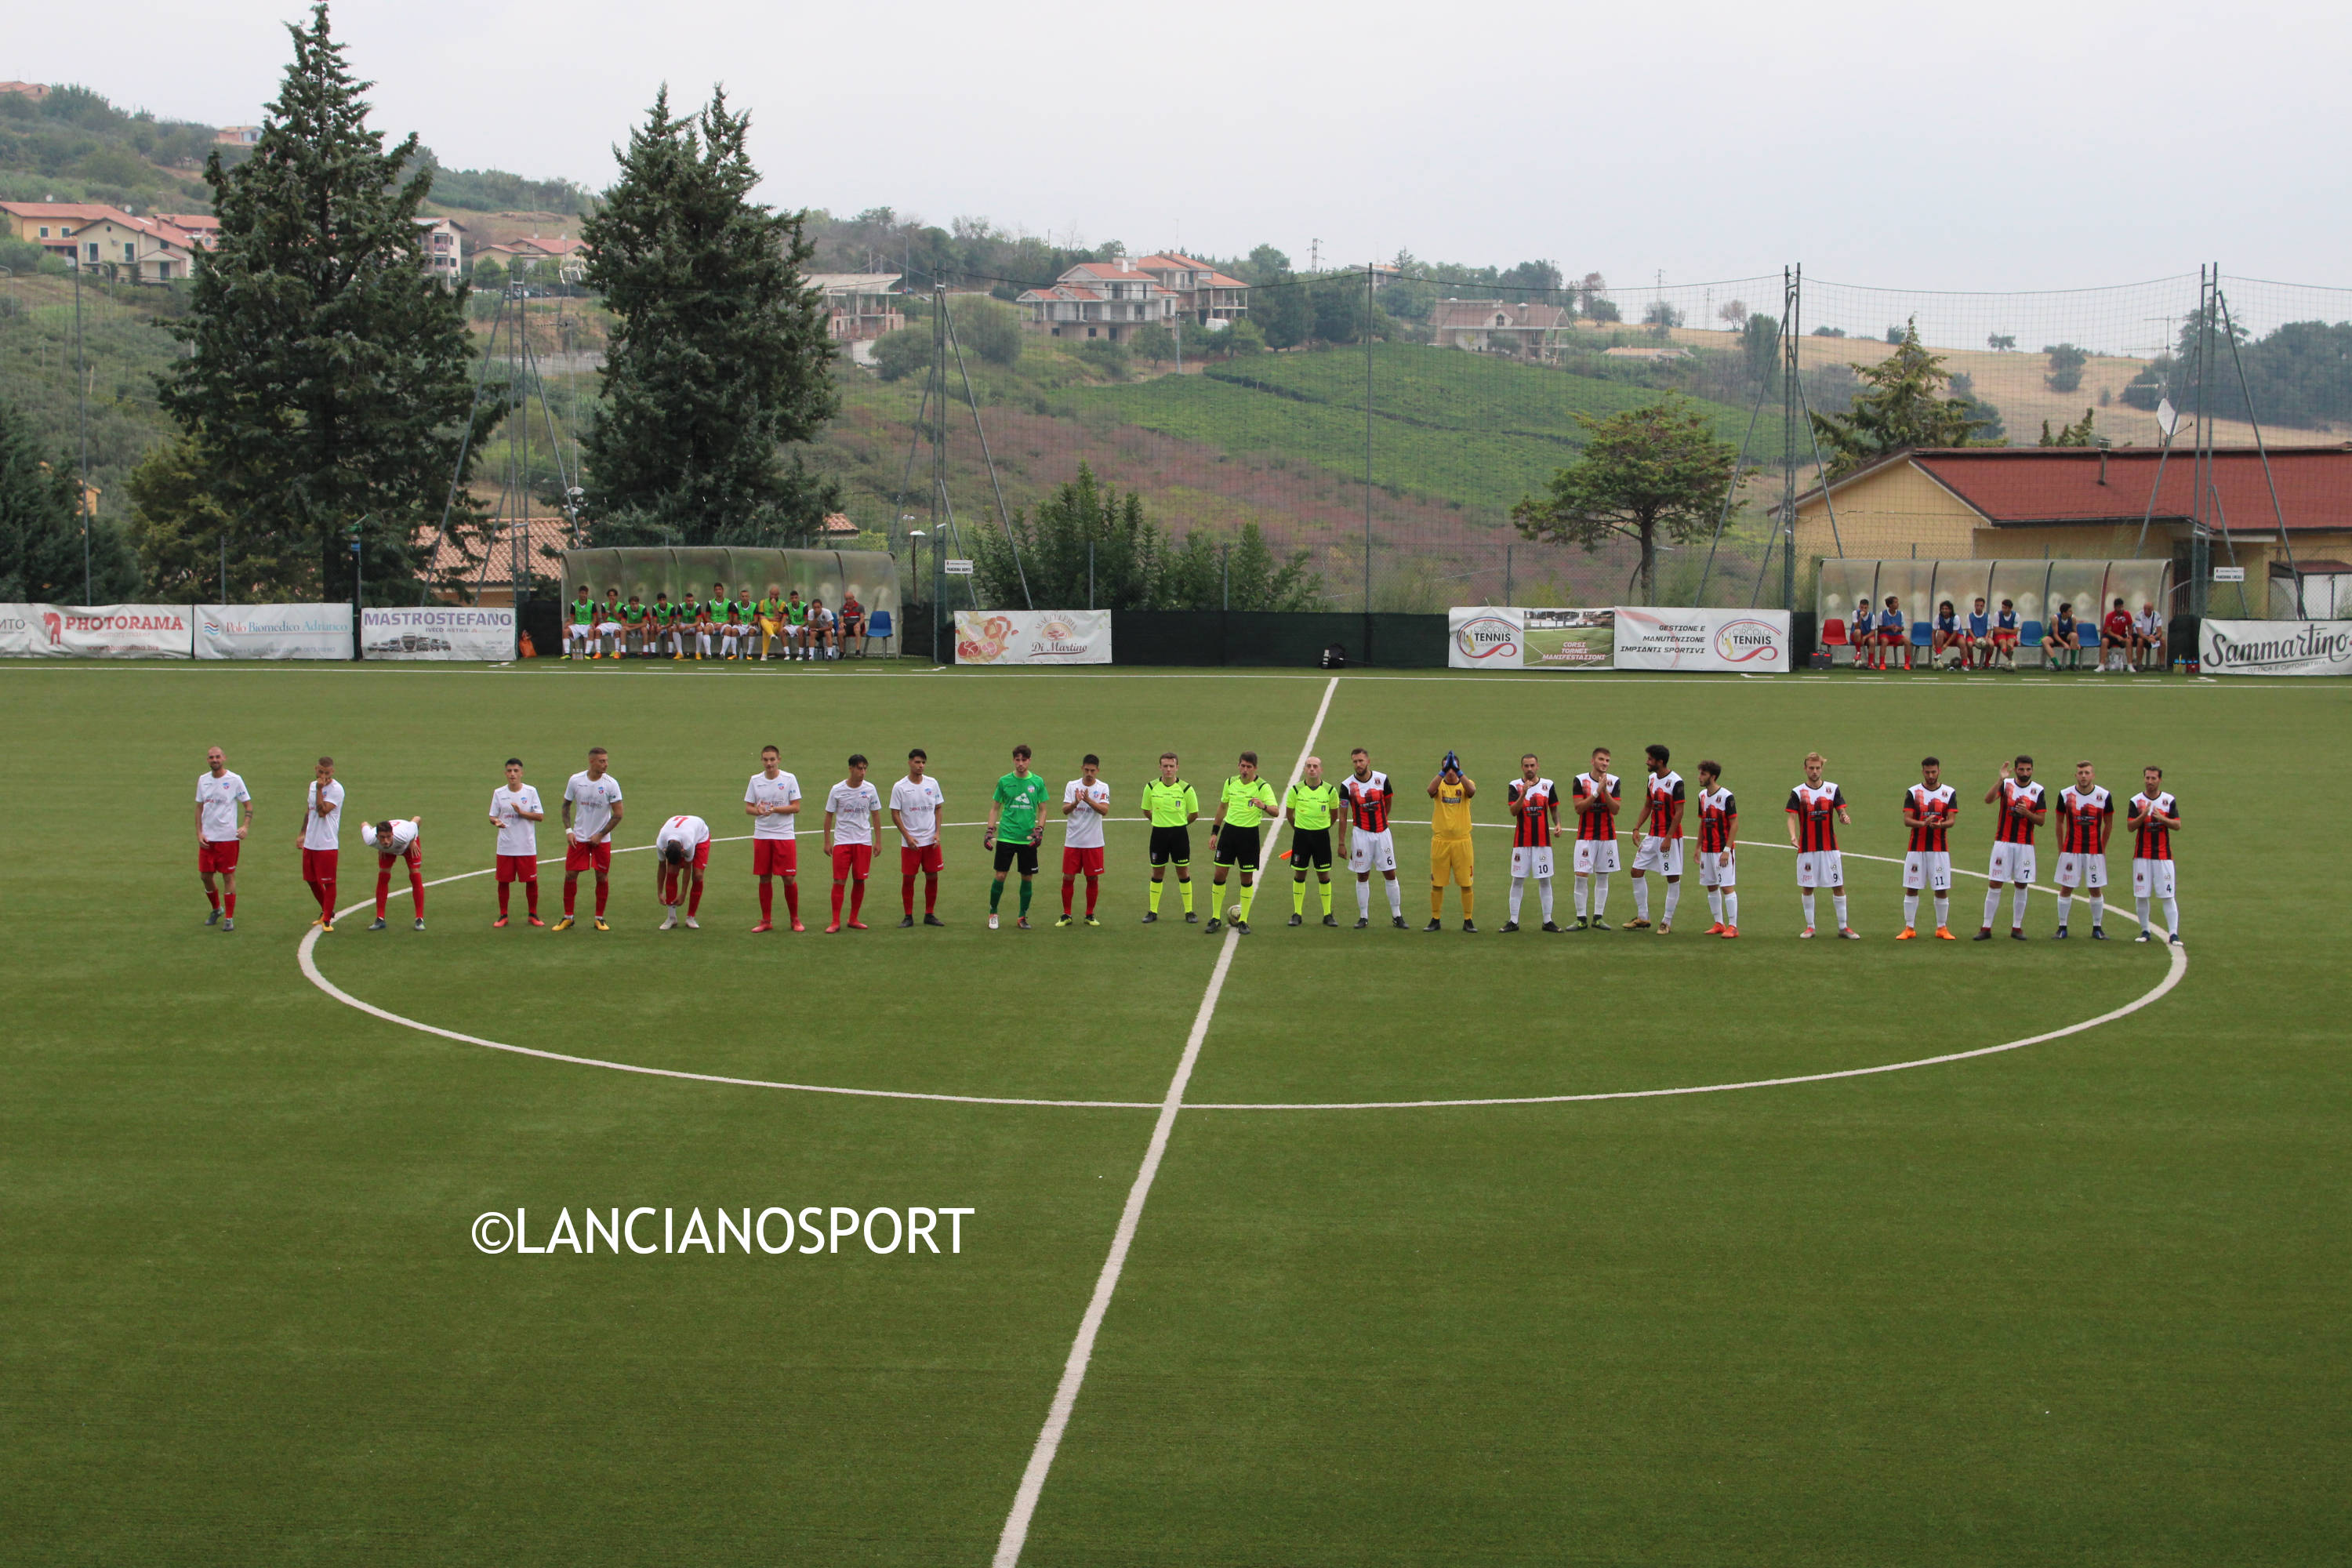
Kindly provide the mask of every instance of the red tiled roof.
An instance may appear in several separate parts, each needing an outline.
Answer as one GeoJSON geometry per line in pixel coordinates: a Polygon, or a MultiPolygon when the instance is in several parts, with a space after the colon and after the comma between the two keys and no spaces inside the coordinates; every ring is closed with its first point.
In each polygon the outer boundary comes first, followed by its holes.
{"type": "MultiPolygon", "coordinates": [[[[1998,526],[2090,522],[2136,522],[2147,513],[2161,457],[2158,448],[2109,448],[2104,454],[2096,448],[2011,447],[1918,450],[1909,454],[1911,462],[1998,526]]],[[[2352,530],[2352,446],[2272,448],[2266,479],[2262,454],[2254,447],[2216,448],[2210,455],[2210,479],[2220,498],[2220,523],[2234,533],[2274,531],[2282,511],[2289,530],[2352,530]],[[2274,479],[2279,500],[2274,510],[2270,489],[2274,479]]],[[[2162,476],[2153,510],[2157,519],[2185,519],[2191,514],[2198,465],[2193,452],[2181,447],[2161,461],[2162,476]]]]}

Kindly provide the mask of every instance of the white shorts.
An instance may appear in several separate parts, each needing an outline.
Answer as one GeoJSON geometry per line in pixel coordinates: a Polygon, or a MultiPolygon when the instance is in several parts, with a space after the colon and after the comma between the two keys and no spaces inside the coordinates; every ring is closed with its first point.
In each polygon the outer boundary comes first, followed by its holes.
{"type": "Polygon", "coordinates": [[[1908,851],[1906,856],[1903,885],[1907,890],[1916,891],[1927,889],[1937,893],[1948,893],[1951,885],[1950,858],[1948,851],[1908,851]]]}
{"type": "Polygon", "coordinates": [[[1654,870],[1666,877],[1678,878],[1683,874],[1683,839],[1664,839],[1654,836],[1643,836],[1639,841],[1633,861],[1633,869],[1638,872],[1654,870]]]}
{"type": "Polygon", "coordinates": [[[2176,898],[2176,863],[2170,859],[2159,860],[2135,858],[2133,862],[2133,888],[2135,898],[2176,898]]]}
{"type": "Polygon", "coordinates": [[[1535,878],[1549,879],[1555,875],[1554,849],[1550,846],[1538,847],[1513,847],[1510,874],[1515,879],[1535,878]]]}
{"type": "Polygon", "coordinates": [[[2055,881],[2060,888],[2103,889],[2107,886],[2106,860],[2104,854],[2086,855],[2063,852],[2058,857],[2055,881]]]}
{"type": "Polygon", "coordinates": [[[1843,886],[1843,876],[1842,850],[1828,850],[1799,853],[1797,857],[1797,881],[1800,888],[1808,889],[1822,886],[1841,889],[1843,886]]]}
{"type": "Polygon", "coordinates": [[[1580,839],[1576,842],[1573,861],[1575,875],[1614,872],[1621,868],[1618,843],[1612,838],[1594,840],[1580,839]]]}
{"type": "Polygon", "coordinates": [[[723,641],[731,641],[739,639],[746,629],[736,624],[726,624],[718,628],[723,641]]]}
{"type": "Polygon", "coordinates": [[[1736,886],[1736,851],[1726,850],[1719,852],[1700,851],[1697,857],[1698,879],[1703,887],[1712,888],[1736,886]]]}
{"type": "Polygon", "coordinates": [[[1992,847],[1988,879],[1994,883],[2032,883],[2036,870],[2036,846],[1997,841],[1992,847]]]}
{"type": "Polygon", "coordinates": [[[1360,874],[1368,874],[1372,871],[1393,872],[1397,867],[1391,833],[1387,829],[1375,833],[1354,829],[1349,837],[1349,863],[1350,869],[1360,874]]]}
{"type": "Polygon", "coordinates": [[[585,643],[595,636],[594,628],[590,626],[577,623],[570,623],[567,626],[567,637],[570,641],[585,643]]]}
{"type": "Polygon", "coordinates": [[[620,637],[625,629],[622,624],[616,621],[605,621],[598,624],[594,629],[599,637],[620,637]]]}

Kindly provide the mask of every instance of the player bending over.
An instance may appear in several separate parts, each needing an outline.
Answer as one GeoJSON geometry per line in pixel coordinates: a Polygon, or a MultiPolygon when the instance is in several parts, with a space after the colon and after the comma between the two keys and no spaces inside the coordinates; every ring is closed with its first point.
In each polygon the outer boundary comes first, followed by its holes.
{"type": "Polygon", "coordinates": [[[611,856],[610,835],[623,818],[625,808],[619,782],[607,773],[608,752],[601,746],[589,749],[586,769],[571,776],[563,795],[562,818],[567,833],[562,917],[552,929],[560,932],[573,926],[577,879],[583,870],[593,871],[594,878],[594,928],[601,932],[610,930],[605,920],[611,856]]]}
{"type": "Polygon", "coordinates": [[[1950,877],[1948,830],[1958,810],[1954,788],[1940,782],[1940,759],[1930,756],[1921,759],[1922,782],[1907,789],[1901,814],[1909,835],[1904,870],[1904,925],[1896,940],[1915,940],[1917,910],[1922,889],[1932,892],[1936,938],[1948,941],[1956,940],[1948,928],[1950,877]]]}
{"type": "Polygon", "coordinates": [[[318,761],[315,779],[307,791],[303,827],[298,837],[303,878],[320,909],[312,923],[331,933],[339,858],[339,838],[344,788],[334,777],[332,758],[322,756],[318,761]]]}
{"type": "Polygon", "coordinates": [[[415,931],[425,931],[425,889],[421,863],[421,817],[406,819],[388,819],[362,826],[362,841],[378,851],[378,875],[375,894],[375,917],[369,929],[374,931],[384,930],[394,865],[404,862],[413,898],[415,931]]]}
{"type": "MultiPolygon", "coordinates": [[[[2112,829],[2115,808],[2110,791],[2095,784],[2095,766],[2087,760],[2075,763],[2075,782],[2059,793],[2061,842],[2058,866],[2054,880],[2057,889],[2057,923],[2054,939],[2067,939],[2071,901],[2078,887],[2086,894],[2092,910],[2092,939],[2104,941],[2104,892],[2107,880],[2105,849],[2112,829]]],[[[2123,601],[2116,601],[2119,613],[2123,601]]]]}
{"type": "Polygon", "coordinates": [[[1837,823],[1851,825],[1851,817],[1838,784],[1824,781],[1825,760],[1820,752],[1809,752],[1804,760],[1804,781],[1791,790],[1786,809],[1790,844],[1797,852],[1797,878],[1805,923],[1800,937],[1810,940],[1815,933],[1815,892],[1820,886],[1831,889],[1840,938],[1859,938],[1847,923],[1847,900],[1836,834],[1837,823]]]}
{"type": "Polygon", "coordinates": [[[1440,773],[1428,784],[1427,792],[1432,800],[1431,896],[1432,917],[1424,931],[1441,931],[1444,893],[1449,879],[1459,887],[1464,932],[1475,932],[1474,850],[1469,804],[1477,788],[1462,769],[1457,754],[1450,749],[1442,761],[1440,773]]]}
{"type": "Polygon", "coordinates": [[[225,921],[221,929],[233,931],[236,905],[236,871],[244,837],[249,829],[252,815],[249,793],[240,776],[226,768],[224,750],[217,746],[208,748],[206,772],[199,775],[195,794],[195,820],[199,834],[198,869],[211,910],[205,924],[225,921]]]}
{"type": "Polygon", "coordinates": [[[2144,769],[2143,790],[2129,802],[2127,823],[2135,835],[2133,871],[2135,902],[2141,929],[2136,942],[2153,942],[2150,910],[2151,899],[2162,900],[2169,944],[2181,945],[2171,838],[2181,827],[2177,799],[2162,788],[2162,769],[2152,765],[2144,769]]]}
{"type": "Polygon", "coordinates": [[[744,798],[745,814],[753,818],[753,871],[758,882],[761,919],[751,931],[760,934],[772,930],[773,880],[780,877],[783,882],[791,931],[804,930],[799,919],[796,871],[796,816],[801,808],[802,792],[795,776],[781,769],[779,748],[770,744],[761,749],[761,770],[751,777],[744,798]]]}
{"type": "Polygon", "coordinates": [[[944,926],[935,913],[944,854],[938,834],[938,815],[945,803],[939,784],[927,776],[927,752],[916,747],[908,752],[907,776],[894,784],[889,800],[890,815],[901,839],[902,900],[905,913],[899,927],[906,930],[915,925],[913,902],[917,872],[923,873],[925,885],[924,926],[944,926]]]}
{"type": "Polygon", "coordinates": [[[1111,806],[1111,791],[1099,778],[1099,757],[1090,752],[1083,758],[1081,776],[1066,784],[1063,804],[1065,840],[1061,886],[1063,910],[1056,927],[1071,926],[1076,878],[1083,876],[1086,881],[1086,925],[1099,926],[1096,913],[1105,854],[1104,824],[1111,806]]]}
{"type": "Polygon", "coordinates": [[[1603,918],[1609,888],[1608,876],[1620,868],[1614,820],[1622,796],[1620,778],[1608,772],[1612,754],[1605,746],[1592,752],[1590,771],[1577,775],[1571,785],[1571,805],[1578,820],[1573,867],[1575,880],[1576,931],[1610,931],[1603,918]]]}
{"type": "Polygon", "coordinates": [[[1322,925],[1337,928],[1338,922],[1332,912],[1331,868],[1334,861],[1330,829],[1340,801],[1337,786],[1325,781],[1319,757],[1310,756],[1305,762],[1301,782],[1289,786],[1284,804],[1284,816],[1293,829],[1289,857],[1294,872],[1290,926],[1303,925],[1306,887],[1310,867],[1318,877],[1322,925]]]}
{"type": "Polygon", "coordinates": [[[2011,938],[2027,941],[2023,927],[2030,887],[2035,873],[2034,831],[2048,815],[2043,786],[2032,779],[2033,761],[2022,753],[2011,762],[2002,763],[1995,784],[1986,793],[1985,803],[1996,806],[1996,838],[1991,850],[1984,922],[1975,940],[1990,940],[2002,882],[2013,885],[2011,938]]]}
{"type": "Polygon", "coordinates": [[[832,920],[826,933],[836,934],[844,928],[842,908],[845,886],[850,893],[847,930],[867,930],[860,918],[866,883],[870,876],[876,817],[884,808],[877,788],[866,780],[867,760],[863,753],[852,753],[847,760],[847,775],[829,790],[826,807],[824,845],[833,871],[832,920]]]}
{"type": "Polygon", "coordinates": [[[1395,795],[1386,774],[1371,768],[1366,749],[1359,747],[1350,752],[1351,772],[1339,786],[1347,808],[1343,850],[1356,878],[1359,910],[1355,930],[1370,926],[1370,878],[1375,869],[1383,875],[1393,929],[1406,930],[1390,823],[1395,795]]]}
{"type": "Polygon", "coordinates": [[[1042,807],[1046,798],[1046,785],[1031,770],[1032,749],[1024,742],[1012,750],[1013,772],[1000,777],[992,798],[983,847],[993,855],[993,870],[987,929],[999,930],[999,909],[1008,871],[1018,865],[1021,878],[1016,929],[1029,930],[1027,915],[1034,893],[1034,879],[1037,870],[1042,807]]]}
{"type": "Polygon", "coordinates": [[[1664,744],[1650,744],[1645,751],[1647,778],[1644,805],[1634,826],[1636,851],[1632,874],[1637,918],[1627,926],[1628,930],[1648,927],[1648,889],[1644,872],[1655,869],[1667,882],[1656,934],[1668,936],[1680,894],[1679,885],[1683,868],[1683,824],[1685,803],[1684,780],[1668,767],[1670,752],[1664,744]]]}
{"type": "Polygon", "coordinates": [[[1179,777],[1179,754],[1166,751],[1160,758],[1158,776],[1144,787],[1141,805],[1150,822],[1148,908],[1141,923],[1157,922],[1167,870],[1173,866],[1187,924],[1197,921],[1190,876],[1190,826],[1201,814],[1196,790],[1179,777]]]}
{"type": "Polygon", "coordinates": [[[688,929],[698,929],[698,912],[709,860],[711,836],[707,823],[698,816],[684,815],[668,817],[657,830],[654,843],[657,896],[667,913],[659,930],[667,931],[681,924],[677,907],[684,902],[687,910],[682,923],[688,929]]]}
{"type": "Polygon", "coordinates": [[[1707,896],[1713,921],[1706,934],[1735,939],[1738,934],[1736,883],[1737,806],[1734,794],[1721,786],[1721,763],[1705,759],[1699,764],[1700,846],[1698,858],[1698,877],[1707,896]]]}
{"type": "Polygon", "coordinates": [[[1528,753],[1521,756],[1522,775],[1508,787],[1506,799],[1514,827],[1508,896],[1508,917],[1501,931],[1506,933],[1517,932],[1526,882],[1531,876],[1537,883],[1544,931],[1557,932],[1560,930],[1554,919],[1554,854],[1550,842],[1557,830],[1558,790],[1552,780],[1540,776],[1537,754],[1528,753]]]}
{"type": "Polygon", "coordinates": [[[537,912],[538,894],[536,826],[545,816],[536,787],[523,782],[524,766],[519,758],[509,758],[504,766],[505,784],[494,790],[488,817],[497,830],[496,860],[498,913],[493,929],[505,928],[509,922],[510,888],[515,881],[523,882],[526,890],[528,924],[534,927],[544,926],[537,912]]]}
{"type": "Polygon", "coordinates": [[[1270,784],[1257,776],[1258,753],[1248,750],[1238,753],[1238,773],[1225,781],[1210,836],[1213,870],[1211,916],[1204,930],[1213,934],[1221,927],[1222,892],[1229,869],[1239,868],[1240,896],[1232,919],[1234,931],[1249,935],[1248,920],[1255,895],[1255,881],[1260,860],[1262,825],[1267,813],[1279,813],[1280,806],[1270,784]]]}

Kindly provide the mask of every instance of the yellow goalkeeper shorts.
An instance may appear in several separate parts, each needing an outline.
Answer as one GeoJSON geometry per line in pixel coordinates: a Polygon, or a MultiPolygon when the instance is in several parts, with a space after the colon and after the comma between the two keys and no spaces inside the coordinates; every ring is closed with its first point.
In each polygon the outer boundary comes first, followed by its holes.
{"type": "Polygon", "coordinates": [[[1445,886],[1449,880],[1463,887],[1470,887],[1473,881],[1474,859],[1472,841],[1466,837],[1457,838],[1433,838],[1431,849],[1431,879],[1433,886],[1445,886]]]}

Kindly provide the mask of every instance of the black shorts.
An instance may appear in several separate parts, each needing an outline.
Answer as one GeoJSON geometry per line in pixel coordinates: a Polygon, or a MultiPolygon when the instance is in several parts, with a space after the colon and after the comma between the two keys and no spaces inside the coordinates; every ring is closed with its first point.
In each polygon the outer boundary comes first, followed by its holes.
{"type": "Polygon", "coordinates": [[[1038,868],[1038,846],[1034,843],[1014,844],[1000,840],[994,846],[994,872],[1001,877],[1018,861],[1020,872],[1024,877],[1034,877],[1038,868]]]}
{"type": "Polygon", "coordinates": [[[1330,829],[1327,828],[1297,828],[1294,830],[1289,860],[1296,870],[1311,867],[1328,871],[1333,865],[1330,829]]]}
{"type": "Polygon", "coordinates": [[[1238,826],[1229,824],[1223,826],[1216,837],[1213,859],[1215,865],[1233,865],[1253,870],[1258,868],[1260,848],[1260,826],[1238,826]]]}
{"type": "Polygon", "coordinates": [[[1149,851],[1150,864],[1156,866],[1173,864],[1180,867],[1189,866],[1191,856],[1190,829],[1185,826],[1155,826],[1151,829],[1149,851]]]}

